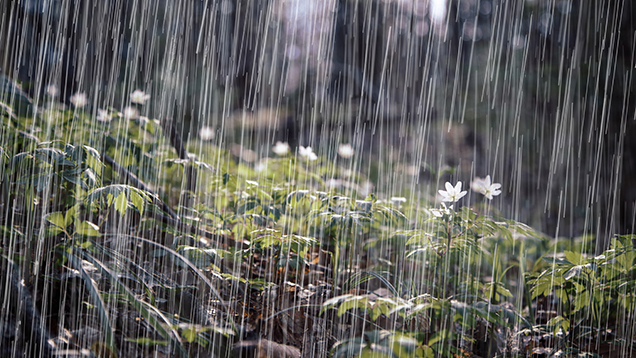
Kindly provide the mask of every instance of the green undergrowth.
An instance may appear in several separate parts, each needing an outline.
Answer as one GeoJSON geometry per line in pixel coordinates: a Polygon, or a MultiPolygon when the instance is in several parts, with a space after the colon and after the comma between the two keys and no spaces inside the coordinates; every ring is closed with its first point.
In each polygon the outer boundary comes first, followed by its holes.
{"type": "Polygon", "coordinates": [[[604,356],[633,353],[636,272],[633,236],[616,236],[607,252],[593,256],[589,238],[552,240],[521,223],[504,218],[489,205],[498,184],[475,180],[472,191],[485,196],[470,207],[460,187],[449,185],[440,193],[445,203],[436,205],[433,192],[417,202],[368,191],[368,178],[353,169],[351,159],[332,160],[314,155],[310,148],[276,148],[278,154],[264,153],[262,159],[247,163],[224,149],[222,141],[196,139],[182,146],[170,136],[177,131],[171,123],[137,115],[127,117],[112,108],[98,114],[83,108],[70,108],[51,102],[33,118],[17,117],[9,105],[1,104],[0,168],[2,220],[1,266],[7,277],[1,284],[5,307],[15,308],[3,316],[4,339],[25,352],[76,350],[99,357],[137,356],[157,354],[185,356],[230,356],[239,352],[240,342],[266,338],[282,345],[295,346],[307,356],[322,343],[324,354],[340,357],[604,356]],[[33,324],[26,328],[12,323],[27,317],[33,324]]]}

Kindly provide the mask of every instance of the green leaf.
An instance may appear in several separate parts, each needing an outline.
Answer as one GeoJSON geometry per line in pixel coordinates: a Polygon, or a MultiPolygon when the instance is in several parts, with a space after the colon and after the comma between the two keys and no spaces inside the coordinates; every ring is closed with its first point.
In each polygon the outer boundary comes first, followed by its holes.
{"type": "Polygon", "coordinates": [[[81,235],[94,237],[101,236],[101,234],[97,225],[88,221],[85,221],[75,225],[77,226],[75,228],[75,233],[81,235]]]}
{"type": "Polygon", "coordinates": [[[266,236],[261,236],[257,238],[252,241],[254,243],[259,243],[261,248],[267,248],[273,245],[277,245],[280,244],[280,239],[277,237],[273,235],[264,235],[266,236]]]}
{"type": "Polygon", "coordinates": [[[350,294],[344,294],[346,295],[337,296],[330,299],[329,299],[323,303],[320,313],[321,314],[328,309],[335,307],[335,306],[341,302],[346,300],[354,296],[350,294]]]}
{"type": "Polygon", "coordinates": [[[60,228],[56,226],[51,226],[47,228],[48,232],[48,235],[53,236],[57,235],[63,232],[63,229],[60,228]]]}
{"type": "Polygon", "coordinates": [[[362,296],[355,296],[346,300],[342,303],[338,309],[338,313],[337,313],[339,317],[351,309],[364,309],[368,308],[369,304],[368,297],[362,296]]]}
{"type": "Polygon", "coordinates": [[[65,215],[61,212],[56,212],[49,214],[45,219],[54,225],[62,229],[66,229],[67,225],[65,221],[65,215]]]}
{"type": "Polygon", "coordinates": [[[74,220],[76,216],[78,208],[78,205],[74,205],[67,210],[64,216],[64,219],[65,227],[68,227],[74,220]]]}
{"type": "Polygon", "coordinates": [[[567,260],[571,263],[575,265],[579,265],[584,263],[585,259],[581,253],[577,253],[570,251],[565,251],[564,253],[566,257],[567,260]]]}
{"type": "Polygon", "coordinates": [[[429,346],[425,346],[424,348],[424,352],[425,358],[434,358],[434,350],[429,346]]]}
{"type": "Polygon", "coordinates": [[[553,326],[553,334],[556,336],[560,329],[562,329],[564,334],[567,333],[568,330],[570,326],[570,321],[562,316],[559,315],[549,320],[547,323],[548,326],[553,326]]]}
{"type": "Polygon", "coordinates": [[[180,328],[182,328],[181,333],[182,337],[189,343],[190,343],[194,342],[198,335],[198,331],[195,325],[180,325],[180,328]]]}
{"type": "Polygon", "coordinates": [[[123,217],[127,208],[128,204],[128,202],[126,196],[124,192],[121,192],[119,196],[115,199],[114,204],[116,211],[118,211],[121,216],[123,217]]]}
{"type": "Polygon", "coordinates": [[[130,200],[133,206],[134,207],[139,211],[140,215],[143,215],[145,205],[144,198],[136,192],[132,190],[129,194],[130,200]]]}

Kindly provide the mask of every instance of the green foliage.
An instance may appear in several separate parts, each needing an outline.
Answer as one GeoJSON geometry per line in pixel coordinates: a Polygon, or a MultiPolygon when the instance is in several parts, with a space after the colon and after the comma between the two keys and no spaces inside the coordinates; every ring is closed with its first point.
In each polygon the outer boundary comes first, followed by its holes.
{"type": "Polygon", "coordinates": [[[405,204],[403,198],[382,199],[382,193],[364,195],[351,183],[366,181],[363,175],[321,159],[313,161],[289,155],[262,159],[255,167],[236,163],[225,149],[195,141],[187,145],[200,148],[198,157],[188,160],[178,159],[157,121],[146,118],[127,119],[108,108],[112,121],[96,121],[90,114],[51,106],[37,116],[22,119],[7,106],[0,103],[3,136],[0,145],[0,176],[2,205],[12,213],[0,227],[5,238],[0,254],[22,264],[27,282],[46,282],[50,291],[81,285],[83,289],[63,293],[85,306],[87,315],[99,326],[103,342],[88,348],[115,357],[125,350],[120,344],[136,345],[148,350],[162,345],[187,357],[193,347],[226,357],[243,324],[280,319],[289,311],[318,305],[332,333],[337,329],[332,320],[365,327],[357,334],[340,334],[331,351],[334,357],[466,357],[477,344],[494,337],[505,343],[510,338],[542,334],[556,340],[561,351],[591,354],[571,343],[594,335],[608,342],[628,336],[629,329],[613,323],[602,332],[598,330],[634,311],[636,284],[636,256],[632,236],[616,236],[610,249],[598,256],[589,255],[589,237],[573,243],[553,243],[526,225],[488,213],[488,207],[448,206],[432,207],[425,201],[405,204]],[[190,202],[183,201],[180,190],[187,167],[194,167],[200,176],[190,202]],[[134,314],[140,323],[134,331],[123,333],[112,323],[134,314]],[[304,303],[275,312],[258,300],[274,305],[288,298],[304,303]],[[542,301],[555,300],[554,313],[539,318],[542,301]],[[328,287],[324,296],[311,296],[319,285],[328,287]],[[109,154],[124,170],[115,170],[104,155],[109,154]],[[142,190],[131,177],[148,184],[142,190]],[[67,285],[76,276],[79,284],[67,285]]]}
{"type": "Polygon", "coordinates": [[[603,327],[609,322],[620,318],[620,312],[628,312],[634,308],[634,290],[636,286],[636,251],[631,241],[632,235],[614,237],[610,249],[597,256],[593,256],[571,251],[543,258],[549,265],[547,269],[527,274],[533,298],[554,296],[559,302],[557,306],[557,315],[549,320],[546,324],[535,327],[559,337],[563,344],[594,332],[598,335],[605,334],[596,327],[603,327]]]}
{"type": "Polygon", "coordinates": [[[366,331],[364,336],[343,341],[338,343],[332,350],[332,356],[345,358],[354,356],[365,357],[396,357],[400,358],[419,357],[433,358],[435,356],[434,349],[428,345],[420,344],[418,340],[418,334],[412,333],[404,333],[388,331],[366,331]]]}
{"type": "Polygon", "coordinates": [[[91,206],[98,206],[101,204],[103,210],[112,207],[122,216],[126,213],[127,208],[132,205],[142,216],[144,211],[146,203],[152,201],[152,195],[140,189],[128,185],[116,184],[105,186],[106,187],[97,188],[88,192],[85,201],[91,206]]]}

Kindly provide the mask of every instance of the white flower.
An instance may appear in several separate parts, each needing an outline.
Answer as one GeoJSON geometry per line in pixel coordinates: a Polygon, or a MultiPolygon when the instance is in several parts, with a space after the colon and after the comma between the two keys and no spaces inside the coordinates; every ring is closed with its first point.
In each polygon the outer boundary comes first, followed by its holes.
{"type": "Polygon", "coordinates": [[[482,179],[477,177],[472,181],[471,185],[471,189],[482,194],[491,201],[494,196],[501,194],[501,184],[497,183],[493,183],[492,184],[490,174],[484,179],[482,179]]]}
{"type": "Polygon", "coordinates": [[[71,102],[75,107],[80,108],[84,107],[87,104],[88,100],[86,94],[82,92],[79,92],[70,97],[71,102]]]}
{"type": "Polygon", "coordinates": [[[109,112],[108,110],[98,109],[98,114],[96,118],[98,121],[105,122],[109,122],[112,120],[112,116],[109,112]]]}
{"type": "Polygon", "coordinates": [[[213,128],[207,126],[203,126],[199,131],[199,135],[201,139],[205,141],[210,140],[211,140],[215,137],[215,133],[213,128]]]}
{"type": "Polygon", "coordinates": [[[143,105],[150,97],[151,96],[138,89],[131,93],[130,95],[130,99],[132,103],[140,104],[143,105]]]}
{"type": "Polygon", "coordinates": [[[261,172],[267,169],[267,165],[266,161],[261,160],[255,165],[254,170],[257,172],[261,172]]]}
{"type": "Polygon", "coordinates": [[[446,191],[442,190],[437,191],[442,197],[442,201],[451,202],[456,202],[468,193],[465,191],[461,191],[462,187],[462,181],[458,181],[454,188],[449,181],[445,183],[446,191]]]}
{"type": "Polygon", "coordinates": [[[365,197],[372,192],[374,188],[373,184],[369,181],[366,181],[358,187],[358,192],[361,196],[365,197]]]}
{"type": "Polygon", "coordinates": [[[45,91],[49,96],[53,97],[56,97],[58,93],[58,88],[54,85],[48,85],[45,87],[45,91]]]}
{"type": "Polygon", "coordinates": [[[390,201],[397,205],[401,205],[401,204],[406,202],[407,200],[406,198],[402,197],[391,197],[390,201]]]}
{"type": "Polygon", "coordinates": [[[329,188],[337,188],[341,186],[342,185],[342,181],[337,179],[330,179],[325,182],[325,186],[329,188]]]}
{"type": "Polygon", "coordinates": [[[283,143],[279,141],[278,140],[276,144],[272,149],[272,151],[276,154],[280,156],[282,156],[286,155],[289,151],[289,146],[287,142],[283,143]]]}
{"type": "Polygon", "coordinates": [[[439,217],[440,218],[446,215],[450,216],[453,209],[453,205],[447,207],[445,203],[442,202],[441,205],[442,203],[443,208],[439,209],[432,209],[431,212],[435,217],[439,217]]]}
{"type": "Polygon", "coordinates": [[[139,113],[136,108],[130,106],[125,108],[123,113],[123,117],[127,119],[136,119],[139,115],[139,113]]]}
{"type": "Polygon", "coordinates": [[[251,149],[243,148],[243,149],[240,156],[243,160],[250,163],[255,161],[258,157],[257,153],[251,149]]]}
{"type": "Polygon", "coordinates": [[[343,157],[344,158],[350,158],[354,155],[354,151],[353,147],[349,144],[341,144],[339,147],[338,151],[339,155],[343,157]]]}
{"type": "Polygon", "coordinates": [[[313,151],[311,147],[306,147],[300,146],[299,149],[299,155],[304,158],[310,160],[308,161],[313,161],[317,160],[317,156],[313,151]]]}

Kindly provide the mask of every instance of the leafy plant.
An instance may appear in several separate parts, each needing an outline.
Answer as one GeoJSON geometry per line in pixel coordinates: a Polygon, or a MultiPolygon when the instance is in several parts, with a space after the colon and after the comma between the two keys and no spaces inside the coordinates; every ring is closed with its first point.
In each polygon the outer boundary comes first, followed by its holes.
{"type": "Polygon", "coordinates": [[[576,342],[594,337],[607,341],[613,340],[611,332],[624,330],[619,322],[624,319],[619,312],[630,312],[634,307],[634,288],[636,288],[636,278],[635,265],[636,253],[631,241],[632,235],[614,237],[609,250],[598,256],[588,256],[578,252],[566,251],[562,254],[544,258],[550,265],[548,269],[538,272],[532,272],[527,275],[531,287],[532,297],[547,299],[553,296],[558,300],[554,306],[556,314],[543,324],[534,327],[540,331],[547,332],[558,340],[558,348],[564,347],[570,349],[576,346],[576,342]],[[601,331],[598,327],[604,327],[601,331]]]}

